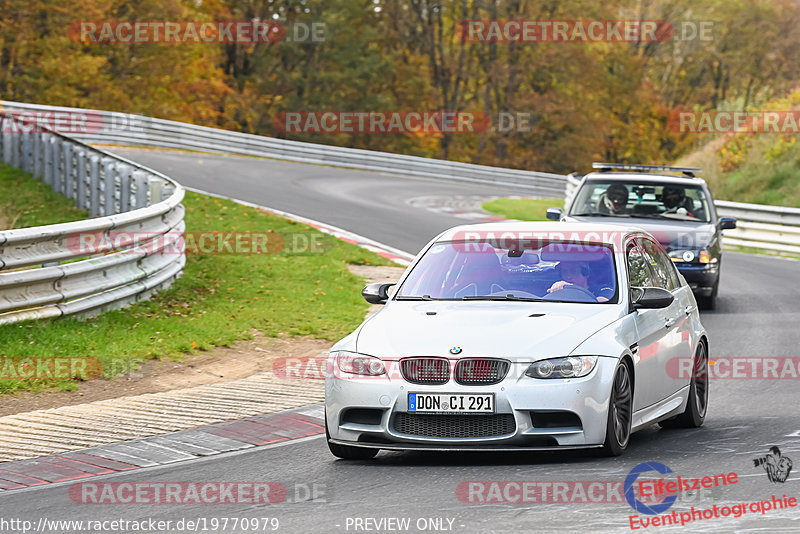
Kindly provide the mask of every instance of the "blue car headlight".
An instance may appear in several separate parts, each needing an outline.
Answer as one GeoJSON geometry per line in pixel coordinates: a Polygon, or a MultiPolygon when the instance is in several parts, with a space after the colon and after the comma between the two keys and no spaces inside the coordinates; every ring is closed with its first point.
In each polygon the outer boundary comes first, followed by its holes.
{"type": "Polygon", "coordinates": [[[572,357],[555,358],[537,361],[530,365],[525,374],[527,376],[533,378],[547,379],[554,378],[576,378],[588,375],[594,368],[598,360],[598,356],[576,356],[572,357]]]}

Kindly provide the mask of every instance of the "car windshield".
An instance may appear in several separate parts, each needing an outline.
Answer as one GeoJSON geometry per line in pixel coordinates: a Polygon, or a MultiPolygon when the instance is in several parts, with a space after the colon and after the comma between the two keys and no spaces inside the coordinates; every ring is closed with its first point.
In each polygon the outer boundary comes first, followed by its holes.
{"type": "Polygon", "coordinates": [[[436,243],[429,248],[413,269],[396,294],[395,300],[489,300],[579,302],[593,303],[604,302],[617,302],[617,288],[614,255],[609,245],[550,242],[526,248],[486,242],[448,241],[436,243]]]}
{"type": "Polygon", "coordinates": [[[702,187],[695,185],[659,184],[655,182],[629,182],[593,180],[585,183],[576,196],[568,215],[577,216],[652,218],[706,223],[710,221],[710,215],[707,198],[702,187]]]}

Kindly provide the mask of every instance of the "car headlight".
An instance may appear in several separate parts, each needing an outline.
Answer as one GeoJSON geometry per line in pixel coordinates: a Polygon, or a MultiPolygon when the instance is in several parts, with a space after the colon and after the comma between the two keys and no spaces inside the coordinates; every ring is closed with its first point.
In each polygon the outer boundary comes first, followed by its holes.
{"type": "Polygon", "coordinates": [[[385,367],[381,359],[371,356],[362,354],[343,351],[338,351],[335,356],[339,370],[344,373],[371,376],[378,376],[386,373],[385,367]]]}
{"type": "Polygon", "coordinates": [[[670,251],[669,255],[673,262],[680,263],[698,263],[705,264],[718,262],[716,258],[711,258],[710,252],[706,249],[694,250],[685,250],[679,249],[670,251]]]}
{"type": "Polygon", "coordinates": [[[592,371],[598,360],[598,356],[577,356],[573,357],[556,358],[538,361],[530,365],[525,374],[527,377],[544,379],[553,378],[574,378],[586,376],[592,371]]]}

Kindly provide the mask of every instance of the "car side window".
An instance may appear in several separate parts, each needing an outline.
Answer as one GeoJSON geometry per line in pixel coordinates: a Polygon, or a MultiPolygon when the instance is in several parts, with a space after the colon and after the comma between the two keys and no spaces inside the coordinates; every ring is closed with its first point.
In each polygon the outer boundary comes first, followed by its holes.
{"type": "Polygon", "coordinates": [[[670,291],[677,289],[680,285],[672,262],[660,246],[652,240],[643,238],[638,239],[646,261],[652,270],[657,287],[670,291]]]}
{"type": "Polygon", "coordinates": [[[627,259],[629,282],[630,287],[658,287],[653,277],[644,252],[638,243],[631,243],[627,249],[627,259]]]}
{"type": "Polygon", "coordinates": [[[657,258],[659,262],[667,272],[671,280],[671,290],[677,289],[681,287],[680,279],[678,275],[676,266],[665,251],[659,247],[657,254],[657,258]]]}

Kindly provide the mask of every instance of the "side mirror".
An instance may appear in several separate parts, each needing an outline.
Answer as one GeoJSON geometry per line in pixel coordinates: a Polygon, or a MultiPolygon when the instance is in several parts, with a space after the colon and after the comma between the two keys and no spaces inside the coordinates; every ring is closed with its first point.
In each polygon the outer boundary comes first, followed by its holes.
{"type": "Polygon", "coordinates": [[[364,299],[371,304],[384,304],[388,299],[388,289],[396,284],[392,283],[372,283],[365,286],[361,293],[364,299]]]}
{"type": "Polygon", "coordinates": [[[549,220],[558,221],[562,218],[563,210],[560,208],[548,208],[546,212],[546,218],[549,220]]]}
{"type": "Polygon", "coordinates": [[[658,309],[665,308],[671,305],[674,300],[674,296],[668,291],[664,289],[655,287],[631,287],[631,295],[634,309],[658,309]]]}
{"type": "Polygon", "coordinates": [[[724,217],[719,219],[719,228],[723,230],[728,229],[735,229],[737,225],[737,219],[728,217],[724,217]]]}

